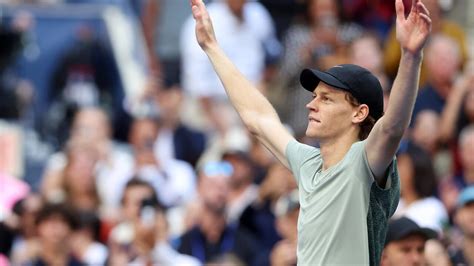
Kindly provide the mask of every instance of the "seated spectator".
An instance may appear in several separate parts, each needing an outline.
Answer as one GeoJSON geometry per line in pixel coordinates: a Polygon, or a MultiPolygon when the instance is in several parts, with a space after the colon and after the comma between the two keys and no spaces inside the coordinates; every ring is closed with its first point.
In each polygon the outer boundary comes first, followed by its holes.
{"type": "Polygon", "coordinates": [[[78,214],[78,226],[70,240],[72,249],[81,262],[86,265],[104,265],[108,256],[108,249],[99,241],[101,222],[98,216],[94,212],[88,211],[80,211],[78,214]]]}
{"type": "Polygon", "coordinates": [[[233,223],[238,221],[242,213],[250,204],[256,200],[258,193],[258,186],[254,182],[253,166],[251,161],[247,152],[241,150],[227,149],[222,156],[222,160],[229,162],[234,170],[230,178],[230,187],[227,205],[228,203],[227,210],[228,222],[233,223]]]}
{"type": "Polygon", "coordinates": [[[39,194],[32,192],[15,202],[10,212],[4,212],[5,217],[0,218],[0,240],[0,252],[10,258],[13,263],[19,263],[23,257],[30,253],[30,251],[36,249],[37,243],[36,224],[35,226],[36,215],[43,205],[43,201],[39,194]]]}
{"type": "Polygon", "coordinates": [[[15,230],[16,234],[14,236],[13,244],[11,248],[11,256],[10,254],[11,262],[15,265],[20,265],[25,261],[24,258],[30,258],[33,253],[38,249],[38,245],[36,225],[36,221],[39,210],[43,209],[44,201],[40,194],[31,193],[24,198],[16,202],[13,208],[13,216],[16,216],[16,225],[10,227],[15,230]]]}
{"type": "Polygon", "coordinates": [[[398,155],[398,164],[401,187],[401,198],[397,209],[393,217],[406,216],[422,226],[441,232],[444,226],[448,221],[448,216],[445,208],[441,201],[434,196],[437,186],[437,181],[431,159],[427,152],[418,147],[413,144],[409,144],[405,151],[400,151],[398,155]]]}
{"type": "Polygon", "coordinates": [[[199,214],[194,216],[194,225],[180,237],[178,250],[184,254],[190,255],[196,258],[202,263],[207,263],[212,261],[216,258],[229,253],[233,254],[248,265],[254,265],[258,260],[262,253],[257,244],[256,240],[252,238],[250,234],[245,231],[239,229],[236,224],[228,224],[226,217],[227,206],[226,199],[229,192],[229,181],[232,170],[232,166],[226,162],[208,162],[201,167],[199,174],[199,180],[198,184],[199,198],[194,210],[199,214]]]}
{"type": "Polygon", "coordinates": [[[132,123],[129,140],[130,139],[135,159],[135,176],[152,184],[158,196],[159,201],[167,207],[181,206],[187,203],[195,196],[196,185],[196,179],[193,168],[186,162],[172,158],[158,157],[154,151],[154,143],[161,133],[161,126],[154,120],[150,118],[142,118],[136,120],[132,123]]]}
{"type": "Polygon", "coordinates": [[[440,115],[432,110],[426,109],[419,112],[414,121],[412,129],[408,134],[412,142],[427,152],[432,160],[433,165],[436,177],[444,177],[452,173],[453,166],[455,165],[455,161],[452,157],[452,153],[442,142],[440,134],[440,115]]]}
{"type": "Polygon", "coordinates": [[[436,233],[430,229],[421,227],[413,221],[405,217],[400,218],[389,221],[387,234],[384,248],[382,254],[380,265],[383,266],[394,266],[398,265],[402,266],[415,265],[425,265],[426,261],[424,252],[425,248],[425,244],[428,239],[436,238],[436,233]]]}
{"type": "Polygon", "coordinates": [[[200,265],[196,259],[180,254],[172,248],[168,242],[168,227],[165,210],[157,199],[154,189],[149,183],[138,179],[132,179],[127,184],[123,193],[122,208],[122,223],[116,226],[113,230],[109,241],[110,255],[108,262],[110,265],[143,264],[150,263],[154,265],[168,265],[172,264],[189,265],[200,265]]]}
{"type": "Polygon", "coordinates": [[[381,84],[382,88],[386,91],[390,89],[390,82],[387,76],[383,67],[383,54],[381,40],[375,34],[371,33],[365,33],[360,36],[356,38],[350,43],[349,48],[349,63],[358,65],[363,67],[367,69],[376,76],[381,84]]]}
{"type": "Polygon", "coordinates": [[[413,127],[410,136],[414,144],[415,144],[430,154],[430,156],[434,156],[439,149],[440,144],[438,130],[440,126],[440,119],[439,114],[433,110],[427,109],[419,112],[415,118],[413,127]]]}
{"type": "Polygon", "coordinates": [[[160,132],[156,140],[155,147],[155,153],[161,157],[169,157],[185,161],[195,167],[198,161],[206,148],[207,140],[205,133],[189,126],[182,120],[182,110],[184,98],[184,93],[178,83],[173,83],[169,84],[165,82],[163,88],[157,90],[155,96],[155,102],[159,108],[160,132]]]}
{"type": "MultiPolygon", "coordinates": [[[[98,160],[95,170],[97,189],[100,198],[105,210],[107,211],[104,215],[113,219],[116,215],[115,213],[119,205],[120,199],[120,195],[115,191],[121,191],[125,182],[132,176],[133,170],[133,158],[127,150],[111,139],[111,125],[107,114],[102,109],[95,107],[86,107],[78,111],[74,117],[70,138],[71,140],[85,142],[96,149],[98,160]]],[[[59,152],[52,155],[45,170],[43,177],[41,190],[44,195],[49,195],[61,185],[61,174],[67,163],[67,158],[64,152],[59,152]]]]}
{"type": "Polygon", "coordinates": [[[245,209],[240,218],[240,226],[245,228],[257,239],[258,239],[262,248],[270,250],[281,237],[274,226],[269,226],[275,224],[275,215],[273,210],[279,198],[297,188],[297,186],[294,178],[290,171],[285,167],[282,164],[274,162],[270,167],[265,177],[259,187],[257,198],[254,202],[245,209]]]}
{"type": "Polygon", "coordinates": [[[462,60],[460,51],[455,41],[451,38],[445,35],[433,35],[426,47],[424,63],[427,73],[427,77],[425,86],[421,86],[421,89],[415,103],[412,118],[416,118],[419,112],[426,109],[432,110],[439,114],[441,114],[447,99],[452,90],[454,83],[454,78],[460,73],[462,60]]]}
{"type": "Polygon", "coordinates": [[[451,258],[453,265],[474,265],[474,252],[472,252],[474,249],[474,184],[465,188],[460,194],[458,198],[455,219],[456,224],[462,232],[462,240],[461,244],[451,258]]]}
{"type": "Polygon", "coordinates": [[[65,205],[51,204],[46,204],[38,213],[36,223],[36,228],[38,235],[38,242],[37,249],[32,251],[27,257],[23,257],[22,260],[28,265],[66,265],[70,266],[75,265],[82,265],[82,262],[78,258],[73,255],[73,251],[69,240],[72,235],[73,230],[77,227],[77,221],[74,211],[65,205]]]}
{"type": "MultiPolygon", "coordinates": [[[[182,116],[183,102],[185,97],[179,83],[175,83],[171,80],[167,82],[166,77],[158,78],[151,76],[148,80],[141,96],[135,101],[131,101],[129,108],[135,117],[156,117],[159,123],[159,127],[161,134],[159,134],[154,145],[154,150],[159,159],[165,160],[171,158],[186,161],[194,167],[197,163],[206,148],[207,141],[207,137],[204,132],[191,127],[183,121],[182,116]]],[[[193,118],[200,118],[198,115],[193,118]]]]}
{"type": "Polygon", "coordinates": [[[79,210],[97,212],[101,210],[102,205],[97,191],[96,180],[96,174],[95,169],[98,158],[98,154],[94,147],[90,147],[90,143],[85,143],[77,141],[68,143],[66,151],[67,162],[62,174],[61,187],[58,191],[53,191],[54,195],[48,195],[50,200],[58,202],[64,202],[79,210]]]}

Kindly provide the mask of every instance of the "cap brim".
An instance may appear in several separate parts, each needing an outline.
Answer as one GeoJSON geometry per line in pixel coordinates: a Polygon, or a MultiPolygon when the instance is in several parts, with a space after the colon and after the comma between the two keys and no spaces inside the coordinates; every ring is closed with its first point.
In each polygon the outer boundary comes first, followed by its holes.
{"type": "Polygon", "coordinates": [[[303,87],[307,90],[311,92],[313,92],[316,87],[319,83],[321,81],[331,86],[345,90],[349,90],[349,88],[343,83],[337,79],[333,76],[326,72],[315,70],[309,69],[305,69],[301,72],[300,77],[300,82],[303,87]]]}
{"type": "Polygon", "coordinates": [[[400,233],[401,237],[398,238],[399,240],[411,235],[415,235],[417,234],[422,236],[426,238],[426,240],[431,239],[437,238],[438,237],[438,233],[435,231],[431,229],[423,227],[424,228],[421,228],[413,230],[409,230],[401,234],[400,233]]]}

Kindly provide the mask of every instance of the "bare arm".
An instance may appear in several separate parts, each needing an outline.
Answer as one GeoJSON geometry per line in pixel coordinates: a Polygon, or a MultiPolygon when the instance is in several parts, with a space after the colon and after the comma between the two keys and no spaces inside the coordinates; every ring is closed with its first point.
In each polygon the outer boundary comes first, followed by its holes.
{"type": "Polygon", "coordinates": [[[160,4],[155,0],[146,0],[143,10],[143,14],[141,19],[146,46],[150,63],[149,63],[152,68],[157,68],[154,70],[158,70],[158,62],[155,60],[158,60],[157,56],[154,51],[154,32],[156,23],[158,19],[160,4]]]}
{"type": "Polygon", "coordinates": [[[221,49],[218,44],[213,31],[212,23],[202,0],[191,0],[193,17],[196,21],[196,37],[199,44],[209,58],[214,68],[222,83],[231,102],[246,126],[284,165],[288,167],[288,163],[285,154],[286,146],[293,137],[289,133],[282,124],[275,110],[269,102],[238,70],[221,49]]]}
{"type": "Polygon", "coordinates": [[[399,145],[401,139],[410,122],[412,113],[418,90],[419,75],[422,58],[422,52],[423,48],[431,29],[431,20],[429,17],[429,12],[420,0],[414,1],[409,15],[405,19],[404,12],[404,8],[402,0],[396,0],[397,26],[397,38],[402,48],[402,53],[398,73],[393,85],[389,103],[385,115],[376,123],[367,140],[366,147],[366,151],[370,167],[377,180],[379,185],[384,185],[386,180],[382,178],[388,166],[390,165],[399,145]]]}

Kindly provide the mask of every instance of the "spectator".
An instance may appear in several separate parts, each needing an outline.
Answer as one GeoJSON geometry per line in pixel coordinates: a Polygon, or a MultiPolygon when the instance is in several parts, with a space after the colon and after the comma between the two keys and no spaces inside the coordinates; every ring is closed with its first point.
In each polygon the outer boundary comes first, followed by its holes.
{"type": "Polygon", "coordinates": [[[469,125],[461,131],[458,143],[459,149],[459,154],[461,165],[461,170],[444,180],[440,185],[440,196],[449,213],[453,213],[456,208],[456,203],[460,191],[466,187],[474,184],[474,125],[469,125]]]}
{"type": "Polygon", "coordinates": [[[197,258],[202,263],[210,262],[219,257],[228,253],[233,254],[248,265],[254,265],[262,255],[255,241],[248,232],[239,229],[236,224],[228,224],[226,217],[227,206],[226,199],[230,190],[229,185],[229,179],[232,173],[232,166],[226,162],[208,162],[201,167],[199,174],[199,199],[195,207],[195,212],[199,214],[194,217],[195,224],[186,232],[182,236],[180,240],[179,251],[197,258]]]}
{"type": "Polygon", "coordinates": [[[462,243],[460,247],[456,251],[451,258],[454,265],[474,265],[474,253],[471,251],[474,250],[474,186],[472,185],[465,188],[460,194],[458,198],[456,211],[455,218],[455,222],[461,231],[463,236],[462,243]]]}
{"type": "Polygon", "coordinates": [[[196,178],[192,167],[187,163],[183,161],[171,158],[161,157],[157,156],[154,150],[154,143],[161,133],[161,125],[152,119],[148,118],[135,119],[132,125],[130,135],[130,144],[132,145],[135,158],[135,163],[136,167],[135,174],[139,179],[145,180],[153,185],[158,196],[159,201],[167,207],[171,207],[183,205],[193,198],[195,194],[196,184],[196,178]]]}
{"type": "Polygon", "coordinates": [[[279,198],[289,193],[297,187],[294,177],[289,170],[279,163],[273,163],[269,168],[268,172],[263,181],[259,187],[258,195],[256,200],[244,210],[240,219],[240,226],[244,227],[258,239],[262,248],[270,250],[281,237],[274,226],[268,226],[274,224],[275,224],[276,218],[273,210],[279,198]]]}
{"type": "Polygon", "coordinates": [[[273,248],[270,255],[270,259],[271,265],[296,265],[297,261],[296,253],[297,239],[297,229],[299,210],[299,205],[298,192],[295,190],[290,193],[281,196],[276,203],[275,207],[276,223],[277,230],[282,238],[273,248]]]}
{"type": "Polygon", "coordinates": [[[447,213],[441,201],[433,196],[436,191],[437,185],[437,181],[431,159],[427,152],[412,144],[409,144],[406,150],[398,153],[398,164],[401,187],[401,198],[397,209],[394,215],[396,217],[405,216],[411,219],[421,226],[430,228],[439,232],[441,232],[444,226],[448,221],[447,213]]]}
{"type": "Polygon", "coordinates": [[[77,225],[76,217],[73,211],[65,205],[51,204],[47,204],[39,211],[36,222],[36,229],[38,233],[38,243],[37,250],[33,251],[30,257],[23,257],[24,262],[33,265],[83,265],[73,254],[69,240],[73,231],[77,225]]]}
{"type": "Polygon", "coordinates": [[[99,38],[93,28],[82,24],[76,31],[75,39],[72,45],[65,50],[61,56],[52,74],[50,84],[50,89],[48,103],[50,107],[44,122],[46,137],[52,137],[51,141],[54,147],[61,147],[64,142],[67,138],[68,132],[75,114],[77,110],[89,106],[94,106],[101,105],[112,111],[113,103],[116,70],[110,53],[99,38]]]}
{"type": "MultiPolygon", "coordinates": [[[[444,17],[438,0],[425,0],[424,2],[429,11],[432,22],[432,30],[433,36],[439,34],[447,36],[454,41],[456,49],[458,52],[458,58],[460,66],[464,64],[468,57],[468,48],[465,31],[460,26],[444,17]]],[[[392,80],[393,79],[398,69],[398,64],[401,53],[401,49],[396,39],[396,35],[395,26],[392,26],[387,39],[386,39],[384,47],[384,63],[386,72],[392,80]]],[[[427,66],[422,66],[420,78],[420,85],[423,86],[429,77],[433,75],[428,73],[427,66]]],[[[446,51],[442,51],[441,53],[437,52],[435,57],[439,67],[443,67],[445,65],[438,62],[446,62],[439,56],[445,56],[450,60],[454,58],[448,57],[446,51]]],[[[428,54],[426,54],[426,59],[428,58],[428,54]]]]}
{"type": "Polygon", "coordinates": [[[445,35],[434,35],[427,46],[425,61],[426,70],[428,74],[426,81],[426,85],[422,87],[415,103],[412,119],[415,119],[419,112],[426,109],[432,110],[439,114],[441,113],[445,105],[446,100],[451,92],[454,84],[454,77],[459,74],[461,63],[461,56],[460,51],[455,41],[451,38],[445,35]]]}
{"type": "Polygon", "coordinates": [[[80,211],[78,214],[78,227],[73,234],[70,241],[72,249],[81,262],[86,265],[104,265],[108,256],[108,250],[103,244],[99,242],[101,223],[96,213],[89,211],[80,211]]]}
{"type": "Polygon", "coordinates": [[[387,94],[391,86],[390,82],[384,70],[383,65],[383,54],[381,40],[375,34],[367,32],[356,38],[350,43],[349,48],[349,63],[358,65],[363,67],[367,69],[377,77],[380,82],[385,94],[387,94]]]}
{"type": "Polygon", "coordinates": [[[440,132],[440,137],[443,142],[447,143],[451,143],[457,139],[462,128],[470,124],[474,124],[474,61],[467,67],[466,67],[463,74],[455,84],[451,92],[448,96],[445,107],[441,113],[440,132]]]}
{"type": "Polygon", "coordinates": [[[185,161],[195,167],[205,150],[207,142],[207,138],[204,132],[200,131],[185,124],[181,117],[184,97],[182,89],[178,83],[167,84],[166,81],[163,88],[156,90],[155,98],[155,102],[159,110],[160,133],[157,138],[155,145],[155,152],[159,157],[172,158],[185,161]]]}
{"type": "MultiPolygon", "coordinates": [[[[228,54],[245,76],[256,85],[262,81],[265,64],[265,55],[264,44],[266,40],[274,39],[275,33],[271,18],[267,10],[258,2],[243,0],[226,0],[224,1],[215,1],[208,4],[209,15],[215,20],[214,30],[218,39],[222,41],[223,50],[228,54]]],[[[225,92],[219,80],[206,56],[201,50],[195,39],[194,22],[191,16],[183,26],[181,38],[182,80],[184,89],[197,104],[200,114],[204,114],[206,122],[200,121],[204,128],[217,130],[219,136],[224,136],[228,129],[240,124],[237,114],[230,106],[225,96],[225,92]]],[[[193,114],[188,120],[197,123],[199,116],[197,111],[186,111],[193,114]]]]}
{"type": "Polygon", "coordinates": [[[96,185],[96,174],[95,169],[98,158],[97,152],[89,143],[77,142],[69,142],[66,152],[67,161],[61,178],[62,184],[59,191],[53,191],[54,195],[48,195],[48,199],[55,201],[64,201],[78,210],[97,212],[102,209],[101,200],[99,197],[96,185]]]}
{"type": "Polygon", "coordinates": [[[440,145],[440,138],[438,132],[439,127],[440,129],[440,118],[438,113],[431,109],[427,109],[419,112],[415,118],[413,128],[410,136],[414,143],[424,150],[430,154],[430,156],[434,156],[439,149],[440,145]]]}
{"type": "MultiPolygon", "coordinates": [[[[111,125],[107,114],[102,109],[95,107],[87,107],[78,111],[74,117],[70,139],[88,143],[97,150],[98,161],[95,170],[97,189],[100,198],[106,212],[104,216],[114,217],[120,202],[120,195],[115,192],[121,190],[125,182],[132,176],[133,170],[133,159],[128,150],[119,145],[111,139],[111,125]]],[[[42,192],[46,195],[48,195],[60,186],[62,172],[67,163],[67,159],[64,152],[58,152],[50,157],[48,164],[43,177],[42,192]]]]}
{"type": "Polygon", "coordinates": [[[427,228],[422,228],[413,221],[405,217],[401,217],[400,219],[390,220],[385,244],[380,264],[381,266],[412,265],[425,265],[426,261],[424,255],[425,244],[428,239],[436,238],[436,232],[433,231],[427,228]]]}
{"type": "Polygon", "coordinates": [[[9,255],[11,261],[15,264],[21,262],[23,257],[29,257],[32,252],[37,249],[37,232],[35,223],[38,212],[43,207],[43,200],[39,194],[34,193],[30,193],[22,199],[18,200],[13,207],[13,212],[7,217],[3,223],[5,231],[5,238],[2,237],[2,245],[5,254],[9,255]]]}
{"type": "Polygon", "coordinates": [[[223,160],[229,162],[234,170],[229,181],[230,181],[230,188],[228,198],[228,205],[227,210],[228,222],[233,223],[237,222],[239,220],[242,213],[252,202],[256,200],[258,193],[258,186],[253,183],[254,179],[253,166],[248,154],[245,151],[228,149],[224,153],[222,157],[223,160]]]}
{"type": "Polygon", "coordinates": [[[127,185],[124,196],[124,215],[128,216],[129,227],[127,230],[124,223],[114,230],[114,237],[111,239],[110,246],[111,255],[108,261],[110,265],[140,264],[167,265],[173,264],[186,265],[200,265],[196,259],[178,253],[168,244],[167,237],[168,237],[167,230],[166,213],[158,201],[151,185],[146,182],[135,179],[132,179],[127,185]]]}

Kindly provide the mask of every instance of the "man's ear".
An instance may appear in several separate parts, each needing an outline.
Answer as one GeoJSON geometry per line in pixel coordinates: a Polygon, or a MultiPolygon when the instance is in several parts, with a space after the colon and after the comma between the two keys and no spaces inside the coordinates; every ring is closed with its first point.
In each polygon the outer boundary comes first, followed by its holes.
{"type": "Polygon", "coordinates": [[[369,113],[369,108],[366,104],[362,104],[354,108],[354,112],[353,115],[352,122],[358,124],[362,122],[368,117],[369,113]]]}

